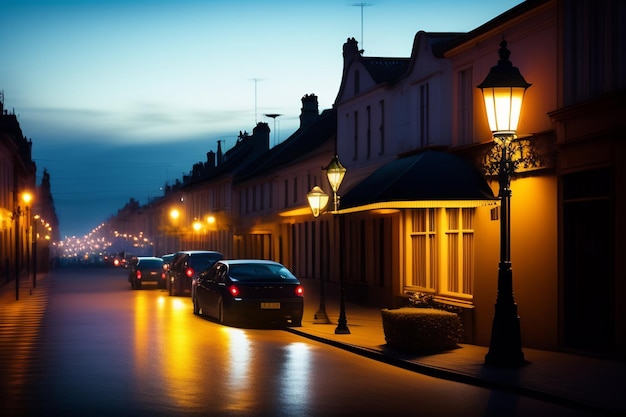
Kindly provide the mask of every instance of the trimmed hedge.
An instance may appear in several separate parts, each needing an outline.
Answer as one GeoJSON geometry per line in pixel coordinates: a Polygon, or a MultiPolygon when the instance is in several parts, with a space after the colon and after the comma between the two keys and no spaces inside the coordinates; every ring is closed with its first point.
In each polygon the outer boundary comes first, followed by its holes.
{"type": "Polygon", "coordinates": [[[457,348],[458,344],[462,339],[462,322],[457,314],[441,310],[428,308],[415,308],[407,307],[396,309],[382,309],[381,312],[386,343],[390,347],[409,353],[428,353],[457,348]]]}

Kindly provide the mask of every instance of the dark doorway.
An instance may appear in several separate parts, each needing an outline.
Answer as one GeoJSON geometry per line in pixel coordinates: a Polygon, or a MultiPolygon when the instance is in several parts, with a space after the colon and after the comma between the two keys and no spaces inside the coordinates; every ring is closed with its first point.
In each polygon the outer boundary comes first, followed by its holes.
{"type": "Polygon", "coordinates": [[[613,190],[613,173],[609,168],[563,175],[563,236],[564,240],[563,263],[564,267],[563,294],[563,344],[566,349],[594,355],[611,355],[615,350],[614,321],[615,308],[614,297],[615,278],[614,273],[614,213],[613,190]]]}

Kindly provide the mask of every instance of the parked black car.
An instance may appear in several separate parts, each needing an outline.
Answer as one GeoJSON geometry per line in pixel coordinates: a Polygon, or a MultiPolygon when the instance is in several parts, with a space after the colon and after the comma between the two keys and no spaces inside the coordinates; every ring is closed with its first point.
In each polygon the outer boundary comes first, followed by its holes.
{"type": "Polygon", "coordinates": [[[200,272],[210,267],[217,261],[223,259],[223,254],[216,251],[211,251],[192,250],[188,251],[180,251],[175,253],[171,261],[169,272],[169,285],[168,287],[170,295],[191,295],[192,281],[197,278],[200,272]]]}
{"type": "Polygon", "coordinates": [[[150,284],[155,285],[159,288],[166,288],[166,282],[163,267],[163,260],[158,257],[135,257],[129,264],[129,273],[128,280],[130,283],[132,289],[138,289],[142,288],[143,284],[150,284]]]}
{"type": "Polygon", "coordinates": [[[267,325],[282,325],[301,326],[303,311],[303,287],[291,271],[279,263],[267,260],[245,259],[217,261],[211,268],[201,273],[195,282],[192,297],[194,314],[210,316],[226,324],[253,323],[267,325]]]}

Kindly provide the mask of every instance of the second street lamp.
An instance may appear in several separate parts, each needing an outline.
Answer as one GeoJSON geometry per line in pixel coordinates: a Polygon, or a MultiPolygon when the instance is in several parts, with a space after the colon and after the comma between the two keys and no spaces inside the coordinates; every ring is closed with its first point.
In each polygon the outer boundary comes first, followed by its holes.
{"type": "MultiPolygon", "coordinates": [[[[335,155],[325,169],[326,171],[327,177],[333,191],[334,215],[337,211],[339,206],[339,197],[337,193],[342,182],[346,172],[346,168],[342,166],[337,155],[335,155]]],[[[345,307],[345,291],[343,274],[341,270],[339,279],[340,283],[340,313],[337,326],[335,330],[335,334],[350,334],[350,331],[347,325],[347,321],[345,307]]],[[[340,234],[344,231],[340,230],[340,234]]]]}
{"type": "Polygon", "coordinates": [[[498,64],[492,68],[483,82],[478,86],[482,91],[489,124],[495,142],[501,149],[498,174],[499,182],[499,196],[501,200],[500,233],[500,259],[498,273],[498,289],[489,350],[485,358],[485,365],[514,367],[524,364],[524,355],[521,348],[521,337],[520,322],[513,294],[512,275],[510,252],[510,201],[511,197],[510,180],[515,168],[512,158],[510,146],[515,137],[525,91],[531,84],[527,83],[517,68],[513,67],[509,59],[510,52],[507,48],[507,42],[503,40],[500,45],[498,64]]]}
{"type": "MultiPolygon", "coordinates": [[[[307,195],[307,199],[313,215],[316,219],[326,207],[328,203],[329,197],[319,186],[314,186],[311,191],[307,195]]],[[[320,274],[320,299],[318,311],[314,315],[314,324],[328,324],[330,321],[327,315],[325,307],[325,298],[324,279],[323,274],[320,274]]]]}

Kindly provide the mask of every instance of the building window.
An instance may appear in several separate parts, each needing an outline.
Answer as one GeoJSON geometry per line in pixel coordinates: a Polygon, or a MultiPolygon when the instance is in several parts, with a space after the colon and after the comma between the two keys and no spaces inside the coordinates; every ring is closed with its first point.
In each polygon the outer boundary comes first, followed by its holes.
{"type": "Polygon", "coordinates": [[[420,209],[411,211],[411,227],[410,237],[412,253],[412,281],[410,285],[418,287],[422,290],[434,291],[438,271],[437,264],[436,223],[435,209],[420,209]]]}
{"type": "Polygon", "coordinates": [[[288,181],[286,178],[284,181],[284,208],[286,208],[289,206],[288,201],[288,190],[289,186],[288,181]]]}
{"type": "Polygon", "coordinates": [[[474,90],[477,89],[473,86],[472,73],[472,69],[470,68],[459,72],[458,77],[458,135],[459,145],[471,144],[473,141],[472,137],[473,99],[474,90]]]}
{"type": "Polygon", "coordinates": [[[406,285],[408,290],[429,292],[438,295],[469,298],[473,295],[474,279],[474,224],[475,208],[454,208],[444,209],[430,208],[411,210],[407,218],[407,226],[409,234],[410,256],[408,260],[406,285]]]}
{"type": "Polygon", "coordinates": [[[420,146],[423,147],[427,146],[429,143],[429,84],[427,83],[420,86],[419,109],[419,121],[420,146]]]}
{"type": "Polygon", "coordinates": [[[461,296],[470,296],[473,294],[474,262],[474,217],[475,209],[471,208],[451,208],[445,210],[447,223],[446,237],[447,253],[445,263],[446,274],[440,274],[443,280],[440,292],[445,294],[461,296]]]}
{"type": "Polygon", "coordinates": [[[298,199],[298,177],[295,177],[293,180],[293,202],[296,203],[298,199]]]}
{"type": "Polygon", "coordinates": [[[359,93],[360,89],[360,71],[358,70],[357,69],[354,73],[354,95],[356,95],[359,93]]]}

